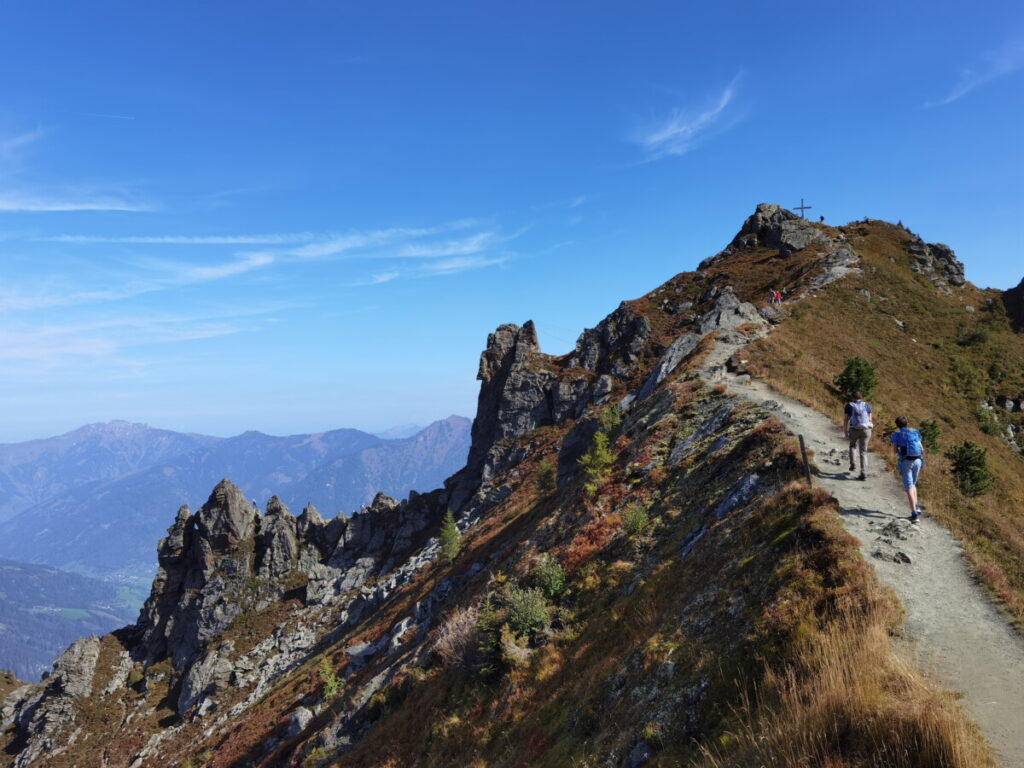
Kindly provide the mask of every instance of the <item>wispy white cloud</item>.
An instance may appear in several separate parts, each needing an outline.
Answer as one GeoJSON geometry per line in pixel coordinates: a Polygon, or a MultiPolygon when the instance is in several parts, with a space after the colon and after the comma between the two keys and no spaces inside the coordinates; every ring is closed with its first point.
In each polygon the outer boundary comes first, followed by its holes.
{"type": "Polygon", "coordinates": [[[237,276],[249,271],[268,266],[274,262],[274,257],[268,254],[252,253],[221,264],[203,265],[153,259],[138,259],[137,263],[146,269],[145,273],[123,281],[115,287],[91,290],[68,289],[66,285],[51,285],[41,289],[34,288],[20,291],[7,286],[0,286],[0,312],[30,311],[72,306],[115,302],[171,288],[198,284],[237,276]]]}
{"type": "Polygon", "coordinates": [[[0,159],[10,159],[29,146],[35,143],[45,136],[47,132],[44,128],[37,128],[37,129],[6,137],[0,139],[0,159]]]}
{"type": "Polygon", "coordinates": [[[407,245],[394,254],[387,254],[391,256],[396,256],[400,258],[429,259],[476,254],[486,249],[495,240],[497,233],[493,231],[485,231],[463,238],[455,239],[437,243],[407,245]]]}
{"type": "Polygon", "coordinates": [[[131,348],[215,338],[244,332],[262,320],[256,316],[273,311],[245,308],[236,310],[225,310],[209,315],[184,315],[164,313],[152,316],[131,316],[77,323],[7,324],[0,329],[0,363],[5,374],[32,376],[73,364],[77,361],[103,361],[104,365],[120,362],[136,365],[140,361],[125,361],[120,353],[131,348]]]}
{"type": "Polygon", "coordinates": [[[383,272],[373,274],[369,277],[363,280],[359,280],[351,284],[355,287],[359,287],[377,285],[393,281],[402,275],[397,269],[383,272]]]}
{"type": "Polygon", "coordinates": [[[428,262],[419,268],[419,273],[424,276],[449,275],[501,264],[507,262],[510,257],[506,256],[463,256],[428,262]]]}
{"type": "Polygon", "coordinates": [[[182,269],[181,280],[189,283],[216,280],[237,275],[272,264],[275,260],[272,255],[263,253],[250,254],[234,262],[219,265],[188,267],[182,269]]]}
{"type": "Polygon", "coordinates": [[[371,263],[389,259],[395,262],[420,262],[416,268],[404,269],[392,264],[350,284],[354,286],[378,285],[405,277],[410,278],[451,274],[503,263],[510,257],[492,255],[496,247],[518,237],[520,232],[503,235],[495,228],[481,229],[478,220],[464,219],[431,227],[400,227],[335,234],[320,234],[307,232],[222,235],[134,235],[130,236],[65,234],[42,236],[33,234],[28,240],[84,246],[111,244],[166,246],[204,246],[213,248],[250,245],[271,246],[252,251],[236,250],[231,257],[207,264],[195,260],[159,258],[151,253],[134,253],[120,264],[108,257],[106,270],[89,274],[87,280],[55,280],[42,285],[27,282],[24,286],[0,285],[0,312],[32,311],[80,305],[111,303],[154,292],[233,278],[261,269],[284,268],[293,263],[338,260],[371,263]],[[479,229],[458,237],[452,233],[469,228],[479,229]],[[87,287],[90,280],[97,288],[87,287]]]}
{"type": "Polygon", "coordinates": [[[267,234],[208,236],[102,236],[80,235],[60,235],[37,237],[32,239],[42,242],[73,243],[140,244],[171,245],[285,245],[315,241],[324,236],[311,233],[269,233],[267,234]]]}
{"type": "Polygon", "coordinates": [[[672,156],[682,155],[692,150],[698,141],[722,126],[722,122],[735,98],[739,76],[738,74],[704,109],[674,109],[668,118],[660,120],[637,133],[634,139],[645,151],[651,160],[672,156]]]}
{"type": "Polygon", "coordinates": [[[978,88],[996,79],[1013,73],[1024,68],[1024,34],[1008,41],[998,48],[984,54],[980,62],[961,71],[959,79],[946,97],[939,101],[925,104],[929,107],[946,105],[959,99],[978,88]]]}
{"type": "Polygon", "coordinates": [[[16,190],[12,191],[0,191],[0,212],[54,212],[99,211],[143,212],[156,210],[155,206],[149,203],[132,200],[123,196],[87,193],[82,194],[70,193],[52,193],[44,194],[16,190]]]}

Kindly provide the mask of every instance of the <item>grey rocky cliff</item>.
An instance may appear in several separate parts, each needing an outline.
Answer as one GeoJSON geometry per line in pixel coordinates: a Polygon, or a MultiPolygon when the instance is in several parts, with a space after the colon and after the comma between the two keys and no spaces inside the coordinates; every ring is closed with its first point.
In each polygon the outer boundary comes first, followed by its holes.
{"type": "Polygon", "coordinates": [[[929,244],[918,238],[908,244],[908,250],[912,258],[911,267],[912,271],[927,277],[937,286],[949,292],[949,286],[963,286],[966,281],[963,264],[958,260],[950,247],[939,243],[929,244]]]}
{"type": "Polygon", "coordinates": [[[101,642],[95,635],[75,641],[54,663],[52,671],[39,686],[27,686],[17,690],[3,704],[4,725],[11,720],[23,731],[33,736],[19,752],[13,764],[14,768],[25,768],[44,757],[54,758],[77,740],[81,728],[75,728],[76,699],[91,695],[101,642]]]}
{"type": "Polygon", "coordinates": [[[310,506],[297,518],[274,496],[261,517],[236,486],[226,479],[216,486],[207,503],[194,515],[184,506],[158,548],[160,566],[150,597],[143,606],[136,628],[138,639],[132,650],[133,657],[149,666],[167,656],[178,670],[187,670],[200,655],[205,644],[225,630],[243,611],[258,610],[284,594],[283,579],[293,571],[307,576],[306,602],[319,602],[360,586],[369,578],[385,574],[405,560],[439,523],[444,507],[444,493],[412,494],[408,500],[399,502],[379,494],[370,506],[349,518],[340,517],[327,522],[310,506]]]}
{"type": "Polygon", "coordinates": [[[478,378],[481,382],[477,411],[472,428],[472,443],[466,467],[446,482],[452,508],[459,511],[469,504],[480,486],[519,457],[513,441],[534,429],[582,416],[589,405],[605,403],[617,381],[625,380],[632,374],[651,342],[650,321],[624,302],[619,308],[595,327],[581,334],[573,351],[562,362],[541,353],[534,324],[530,320],[521,327],[512,324],[502,325],[488,337],[487,346],[481,356],[478,378]]]}
{"type": "Polygon", "coordinates": [[[575,348],[566,362],[567,368],[581,368],[601,374],[606,374],[620,380],[628,378],[634,370],[650,340],[651,329],[649,320],[635,311],[629,304],[623,302],[617,309],[594,328],[585,330],[576,343],[575,348]]]}

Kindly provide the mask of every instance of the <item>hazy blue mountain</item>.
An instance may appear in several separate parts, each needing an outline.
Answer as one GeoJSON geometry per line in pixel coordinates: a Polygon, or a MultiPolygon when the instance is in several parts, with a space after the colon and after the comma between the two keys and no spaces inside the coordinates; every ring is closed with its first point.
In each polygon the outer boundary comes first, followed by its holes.
{"type": "Polygon", "coordinates": [[[59,436],[18,443],[0,444],[0,522],[22,511],[86,483],[115,480],[175,456],[220,442],[220,438],[175,432],[122,421],[88,425],[59,436]]]}
{"type": "Polygon", "coordinates": [[[423,429],[422,425],[410,424],[404,424],[391,427],[381,432],[373,433],[378,437],[386,440],[397,439],[401,439],[413,436],[423,429]]]}
{"type": "Polygon", "coordinates": [[[0,669],[11,669],[21,680],[38,681],[41,674],[49,668],[55,657],[77,638],[91,634],[103,634],[135,621],[138,615],[137,596],[128,594],[118,586],[48,567],[0,559],[0,669]]]}
{"type": "Polygon", "coordinates": [[[465,465],[469,447],[470,420],[459,416],[453,416],[428,426],[409,438],[390,441],[326,461],[311,472],[293,488],[280,490],[278,494],[295,511],[311,501],[324,516],[330,516],[341,510],[351,512],[368,503],[378,491],[397,498],[404,498],[410,490],[426,491],[440,486],[443,480],[465,465]]]}
{"type": "Polygon", "coordinates": [[[127,476],[85,483],[35,505],[0,524],[0,555],[49,565],[134,586],[148,585],[155,569],[154,548],[182,503],[197,508],[206,500],[212,486],[227,476],[262,508],[270,495],[277,494],[288,506],[297,509],[312,501],[326,517],[341,511],[352,512],[367,504],[378,490],[402,498],[411,490],[425,491],[437,487],[465,463],[469,442],[469,419],[451,417],[430,426],[408,439],[387,441],[359,430],[342,429],[317,434],[278,437],[252,432],[220,440],[161,461],[127,476]]]}

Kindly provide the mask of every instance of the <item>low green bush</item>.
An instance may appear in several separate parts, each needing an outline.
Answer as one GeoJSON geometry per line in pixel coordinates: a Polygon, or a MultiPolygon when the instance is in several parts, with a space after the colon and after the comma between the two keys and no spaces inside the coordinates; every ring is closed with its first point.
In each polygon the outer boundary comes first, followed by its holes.
{"type": "Polygon", "coordinates": [[[547,599],[553,601],[558,599],[564,592],[566,588],[566,582],[564,570],[558,562],[549,557],[545,557],[530,573],[529,584],[540,590],[547,599]]]}
{"type": "Polygon", "coordinates": [[[633,538],[644,533],[650,523],[650,517],[646,508],[641,505],[632,505],[626,509],[622,516],[623,522],[623,528],[627,536],[633,538]]]}

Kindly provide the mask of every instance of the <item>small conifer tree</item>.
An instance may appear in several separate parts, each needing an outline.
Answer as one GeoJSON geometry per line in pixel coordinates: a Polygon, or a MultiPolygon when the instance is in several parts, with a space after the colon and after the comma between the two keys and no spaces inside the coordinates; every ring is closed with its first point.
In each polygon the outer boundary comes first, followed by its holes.
{"type": "Polygon", "coordinates": [[[461,534],[456,524],[451,511],[446,512],[442,522],[439,536],[440,540],[440,555],[442,559],[447,562],[453,561],[459,552],[461,544],[461,534]]]}
{"type": "Polygon", "coordinates": [[[614,457],[609,449],[609,437],[604,431],[600,430],[595,434],[591,449],[579,459],[579,465],[583,470],[586,477],[585,490],[592,494],[608,479],[609,469],[614,461],[614,457]]]}
{"type": "Polygon", "coordinates": [[[537,483],[537,488],[543,494],[548,494],[555,490],[556,486],[556,468],[554,463],[550,457],[546,457],[538,464],[537,483]]]}
{"type": "Polygon", "coordinates": [[[993,480],[987,465],[987,451],[971,441],[964,441],[946,452],[946,456],[952,463],[952,470],[956,478],[961,492],[969,496],[979,496],[991,490],[993,480]]]}
{"type": "Polygon", "coordinates": [[[921,435],[923,445],[930,451],[939,451],[939,443],[940,429],[936,419],[928,419],[921,422],[919,431],[921,435]]]}
{"type": "Polygon", "coordinates": [[[865,359],[855,356],[846,360],[846,365],[843,371],[834,378],[833,383],[843,399],[847,401],[853,400],[855,392],[860,391],[865,399],[870,399],[873,391],[877,384],[877,378],[874,368],[865,359]]]}

